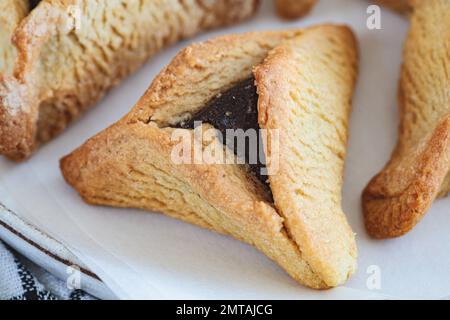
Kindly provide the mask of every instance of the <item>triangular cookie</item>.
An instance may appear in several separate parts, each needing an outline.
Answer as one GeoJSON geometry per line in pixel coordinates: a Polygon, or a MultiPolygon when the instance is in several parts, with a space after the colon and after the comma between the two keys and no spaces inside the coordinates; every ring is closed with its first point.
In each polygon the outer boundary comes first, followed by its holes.
{"type": "MultiPolygon", "coordinates": [[[[255,246],[280,265],[294,278],[306,286],[317,288],[328,288],[344,283],[355,270],[357,253],[354,236],[341,209],[341,195],[344,161],[347,142],[347,125],[357,68],[357,50],[354,36],[347,27],[325,25],[305,30],[282,32],[265,32],[226,36],[187,47],[164,69],[130,113],[118,122],[89,140],[82,146],[61,161],[61,168],[65,178],[88,203],[124,207],[133,207],[162,212],[170,216],[229,235],[255,246]],[[211,119],[213,114],[230,116],[223,121],[229,127],[245,126],[253,121],[267,132],[268,140],[264,145],[266,157],[275,159],[274,154],[279,151],[279,167],[269,166],[268,184],[255,177],[245,164],[178,164],[173,162],[173,152],[178,143],[171,138],[175,131],[194,136],[194,130],[179,127],[189,127],[191,118],[211,119]],[[241,117],[234,117],[236,102],[253,98],[251,76],[256,78],[257,102],[257,118],[250,103],[243,102],[241,117]],[[275,148],[275,133],[279,134],[279,146],[275,148]],[[219,109],[221,105],[228,110],[224,113],[219,109]],[[225,99],[231,99],[228,107],[225,99]]],[[[227,148],[214,136],[209,145],[223,151],[227,148]]]]}
{"type": "Polygon", "coordinates": [[[411,230],[422,218],[438,195],[445,196],[450,190],[450,32],[450,0],[418,0],[410,2],[415,6],[411,19],[411,26],[404,50],[404,63],[402,68],[399,92],[399,100],[401,119],[398,142],[391,159],[381,173],[374,177],[365,190],[363,196],[363,201],[367,230],[373,237],[382,238],[401,236],[411,230]]]}

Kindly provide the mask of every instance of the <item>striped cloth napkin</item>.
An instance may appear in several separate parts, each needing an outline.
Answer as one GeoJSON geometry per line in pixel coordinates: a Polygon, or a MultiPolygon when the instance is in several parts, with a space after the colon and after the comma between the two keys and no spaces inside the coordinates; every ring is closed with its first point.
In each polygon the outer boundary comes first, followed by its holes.
{"type": "Polygon", "coordinates": [[[94,300],[95,298],[87,294],[81,290],[72,290],[67,287],[66,283],[58,279],[34,264],[25,258],[12,251],[0,241],[0,300],[94,300]]]}

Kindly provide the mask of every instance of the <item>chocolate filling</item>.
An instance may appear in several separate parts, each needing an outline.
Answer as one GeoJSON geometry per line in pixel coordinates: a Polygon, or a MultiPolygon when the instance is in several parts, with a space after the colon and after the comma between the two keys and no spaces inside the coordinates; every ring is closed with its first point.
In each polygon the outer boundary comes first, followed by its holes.
{"type": "Polygon", "coordinates": [[[203,108],[190,119],[179,124],[179,128],[189,129],[193,129],[196,121],[209,124],[221,132],[221,136],[225,138],[225,142],[221,138],[221,142],[228,146],[238,156],[244,159],[250,170],[267,188],[270,194],[267,175],[261,174],[261,169],[265,167],[260,158],[264,156],[264,152],[258,120],[258,110],[257,106],[258,100],[258,95],[254,84],[255,80],[253,77],[249,79],[241,82],[214,98],[203,108]],[[245,140],[245,151],[242,155],[242,150],[238,149],[239,144],[236,135],[227,136],[226,129],[231,129],[235,130],[240,129],[244,131],[251,129],[255,130],[257,138],[257,146],[249,145],[256,140],[247,138],[245,140]],[[252,154],[256,149],[256,154],[252,154]]]}
{"type": "Polygon", "coordinates": [[[29,0],[29,9],[30,11],[34,9],[41,1],[42,0],[29,0]]]}

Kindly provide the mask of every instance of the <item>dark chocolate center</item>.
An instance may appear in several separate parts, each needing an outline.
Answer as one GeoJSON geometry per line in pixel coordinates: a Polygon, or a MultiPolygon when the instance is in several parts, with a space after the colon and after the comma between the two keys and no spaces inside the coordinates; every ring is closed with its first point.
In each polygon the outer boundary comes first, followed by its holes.
{"type": "Polygon", "coordinates": [[[42,0],[29,0],[29,9],[30,11],[34,9],[41,1],[42,0]]]}
{"type": "Polygon", "coordinates": [[[241,82],[214,98],[203,108],[189,120],[179,124],[179,127],[186,129],[193,129],[196,121],[200,121],[211,125],[216,129],[220,131],[225,140],[220,141],[233,150],[235,154],[244,159],[251,171],[264,185],[268,186],[267,175],[261,174],[261,169],[265,167],[261,160],[264,155],[263,147],[258,119],[258,107],[257,109],[258,95],[254,83],[255,79],[253,77],[241,82]],[[227,135],[227,129],[235,130],[240,129],[244,131],[251,129],[257,138],[253,140],[247,136],[244,142],[239,143],[237,140],[243,137],[235,134],[231,135],[227,135]],[[238,147],[245,144],[244,152],[238,147]]]}

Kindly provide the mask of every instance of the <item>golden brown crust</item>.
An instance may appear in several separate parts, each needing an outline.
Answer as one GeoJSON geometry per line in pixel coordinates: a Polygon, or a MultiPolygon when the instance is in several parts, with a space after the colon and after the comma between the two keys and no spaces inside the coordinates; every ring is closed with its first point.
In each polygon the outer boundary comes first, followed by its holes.
{"type": "Polygon", "coordinates": [[[437,126],[427,138],[414,150],[409,154],[404,154],[402,160],[394,159],[383,171],[372,180],[364,192],[363,197],[364,209],[367,231],[375,238],[387,238],[400,236],[411,230],[421,219],[428,210],[438,194],[441,186],[450,166],[450,112],[437,126]]]}
{"type": "MultiPolygon", "coordinates": [[[[295,226],[296,221],[284,211],[286,207],[278,197],[281,191],[275,187],[276,206],[269,200],[261,183],[251,176],[242,165],[232,164],[174,164],[171,156],[176,142],[170,139],[175,129],[169,127],[190,113],[194,113],[213,97],[231,85],[249,77],[254,66],[261,65],[261,69],[278,67],[278,62],[269,58],[263,62],[273,48],[277,51],[286,48],[303,53],[305,44],[310,51],[315,45],[316,53],[326,56],[342,49],[344,54],[341,58],[344,62],[341,71],[348,71],[348,78],[341,79],[342,86],[330,79],[336,86],[345,102],[341,101],[344,121],[341,127],[346,136],[346,124],[354,81],[356,58],[353,38],[347,29],[333,26],[323,26],[304,31],[253,33],[221,37],[184,49],[154,81],[146,93],[129,114],[113,126],[94,137],[61,161],[61,169],[66,181],[74,187],[88,203],[140,208],[148,210],[163,212],[170,216],[232,236],[256,247],[283,267],[291,276],[304,285],[314,288],[326,288],[342,284],[355,269],[356,251],[353,234],[347,224],[338,203],[333,215],[337,218],[324,218],[336,227],[335,234],[341,233],[335,244],[328,248],[322,229],[305,229],[295,226]],[[333,38],[332,42],[323,42],[328,37],[333,38]],[[288,38],[293,40],[282,45],[288,38]],[[283,207],[283,215],[278,211],[283,207]]],[[[330,196],[340,198],[343,158],[329,173],[336,178],[336,193],[330,196]]],[[[328,67],[317,71],[325,78],[332,73],[334,77],[335,60],[330,58],[328,67]]],[[[280,56],[280,67],[297,62],[293,56],[280,56]]],[[[226,149],[216,137],[210,143],[226,149]]],[[[257,83],[258,89],[263,85],[264,79],[258,79],[257,83]]],[[[181,130],[193,139],[191,130],[181,130]]],[[[264,83],[271,93],[274,88],[270,84],[264,83]]],[[[339,141],[341,147],[345,150],[345,141],[339,141]]],[[[322,215],[329,216],[323,207],[322,215]]],[[[307,56],[314,60],[314,53],[307,56]]]]}
{"type": "Polygon", "coordinates": [[[165,46],[204,30],[234,23],[243,20],[254,13],[258,4],[258,0],[223,0],[186,2],[178,0],[127,0],[113,1],[65,0],[60,1],[42,0],[38,6],[26,17],[15,31],[14,40],[17,48],[18,58],[14,68],[14,76],[1,76],[0,119],[2,137],[0,139],[0,153],[14,159],[25,159],[40,145],[58,134],[87,108],[103,97],[107,91],[140,66],[152,55],[165,46]],[[21,88],[16,87],[17,82],[21,84],[21,88]],[[18,95],[18,91],[27,93],[18,95]]]}
{"type": "Polygon", "coordinates": [[[317,0],[276,0],[276,5],[277,11],[280,16],[286,19],[296,19],[302,17],[306,15],[313,9],[317,2],[317,0]]]}
{"type": "Polygon", "coordinates": [[[400,236],[411,230],[420,220],[427,211],[437,196],[447,194],[450,186],[448,182],[450,150],[449,121],[450,89],[450,0],[436,0],[424,1],[416,0],[414,4],[414,12],[411,19],[411,28],[404,49],[404,63],[400,80],[399,97],[401,120],[398,143],[391,159],[382,172],[371,181],[363,193],[363,204],[367,229],[371,235],[377,238],[384,238],[400,236]]]}
{"type": "MultiPolygon", "coordinates": [[[[358,59],[356,41],[351,31],[347,27],[323,26],[309,31],[304,34],[283,43],[270,52],[265,62],[256,68],[255,73],[259,97],[259,121],[261,128],[269,129],[269,138],[271,131],[280,131],[278,151],[282,157],[276,172],[268,177],[277,211],[285,220],[285,225],[293,239],[301,249],[304,258],[329,286],[336,286],[341,284],[355,271],[357,251],[353,232],[347,222],[341,207],[341,196],[345,153],[346,155],[348,122],[351,106],[351,99],[356,80],[358,59]]],[[[271,139],[266,153],[271,157],[271,139]]]]}
{"type": "MultiPolygon", "coordinates": [[[[13,44],[13,34],[16,29],[22,20],[28,13],[28,0],[6,0],[0,2],[0,96],[0,100],[2,99],[11,105],[15,105],[19,110],[19,97],[27,96],[25,88],[20,86],[20,82],[16,81],[5,81],[3,77],[11,77],[15,61],[17,58],[16,48],[13,44]]],[[[13,115],[0,107],[0,144],[14,145],[14,150],[25,150],[30,137],[19,136],[24,130],[28,131],[33,126],[28,122],[29,118],[26,113],[18,111],[13,115]]]]}

